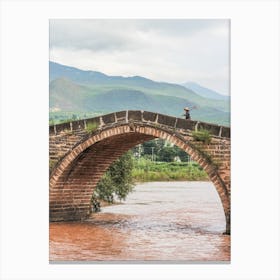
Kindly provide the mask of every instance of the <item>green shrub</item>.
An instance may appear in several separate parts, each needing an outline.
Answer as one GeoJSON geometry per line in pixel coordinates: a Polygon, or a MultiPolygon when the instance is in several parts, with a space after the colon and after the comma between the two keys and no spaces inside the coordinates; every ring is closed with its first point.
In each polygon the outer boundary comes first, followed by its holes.
{"type": "Polygon", "coordinates": [[[135,160],[134,167],[132,171],[132,177],[135,182],[160,181],[188,180],[192,181],[199,180],[208,180],[208,176],[206,173],[197,163],[189,164],[185,162],[169,162],[171,163],[163,162],[151,162],[150,160],[140,159],[139,160],[135,160]]]}
{"type": "Polygon", "coordinates": [[[94,122],[89,122],[91,123],[88,123],[85,130],[88,132],[86,133],[92,133],[93,132],[98,128],[98,124],[94,122]]]}
{"type": "Polygon", "coordinates": [[[117,197],[120,201],[125,199],[128,194],[133,190],[132,177],[133,161],[131,152],[128,152],[122,156],[112,164],[104,175],[98,183],[94,191],[93,196],[94,199],[98,199],[106,201],[110,203],[114,203],[114,198],[117,197]]]}
{"type": "Polygon", "coordinates": [[[49,170],[52,170],[53,169],[57,162],[57,160],[51,160],[50,158],[49,163],[49,170]]]}
{"type": "Polygon", "coordinates": [[[195,141],[199,141],[205,143],[205,144],[209,144],[211,141],[211,136],[209,131],[205,129],[200,129],[202,130],[192,131],[192,136],[195,141]]]}

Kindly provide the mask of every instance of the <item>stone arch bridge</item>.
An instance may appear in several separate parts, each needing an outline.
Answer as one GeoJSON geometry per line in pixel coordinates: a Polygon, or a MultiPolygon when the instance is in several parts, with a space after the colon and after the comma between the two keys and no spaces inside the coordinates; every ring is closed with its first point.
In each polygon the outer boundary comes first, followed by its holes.
{"type": "Polygon", "coordinates": [[[60,221],[79,220],[87,218],[90,213],[90,202],[93,190],[104,173],[113,162],[124,153],[136,145],[155,138],[162,138],[176,145],[183,150],[204,169],[213,183],[218,193],[224,210],[226,221],[226,233],[230,234],[230,128],[198,121],[188,120],[146,111],[121,111],[89,119],[81,120],[50,126],[49,131],[50,176],[49,185],[49,205],[50,221],[60,221]],[[193,131],[205,129],[211,133],[211,143],[205,143],[194,138],[193,131]]]}

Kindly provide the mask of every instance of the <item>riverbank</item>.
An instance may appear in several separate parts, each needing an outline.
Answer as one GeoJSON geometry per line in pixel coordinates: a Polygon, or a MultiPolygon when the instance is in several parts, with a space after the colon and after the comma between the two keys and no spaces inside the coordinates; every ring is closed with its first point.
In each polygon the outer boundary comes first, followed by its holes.
{"type": "Polygon", "coordinates": [[[134,165],[132,172],[132,177],[134,182],[142,182],[165,181],[209,181],[208,175],[197,163],[179,162],[154,162],[150,160],[144,159],[135,160],[134,165]]]}

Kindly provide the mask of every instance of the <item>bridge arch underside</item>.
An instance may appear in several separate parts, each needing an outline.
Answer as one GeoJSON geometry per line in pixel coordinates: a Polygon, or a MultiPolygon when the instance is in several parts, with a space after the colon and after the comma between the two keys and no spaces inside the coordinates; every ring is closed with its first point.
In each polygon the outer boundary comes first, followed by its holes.
{"type": "Polygon", "coordinates": [[[94,133],[75,147],[59,162],[53,171],[50,178],[50,189],[49,193],[50,203],[50,221],[69,221],[86,219],[90,213],[90,201],[95,186],[112,163],[128,150],[141,143],[157,138],[162,138],[176,145],[189,154],[191,158],[197,162],[207,173],[210,179],[213,183],[218,193],[222,203],[226,219],[226,233],[230,233],[230,196],[228,190],[229,188],[221,178],[217,169],[209,161],[184,138],[170,131],[165,131],[159,128],[146,126],[147,127],[126,125],[105,129],[100,132],[94,133]]]}

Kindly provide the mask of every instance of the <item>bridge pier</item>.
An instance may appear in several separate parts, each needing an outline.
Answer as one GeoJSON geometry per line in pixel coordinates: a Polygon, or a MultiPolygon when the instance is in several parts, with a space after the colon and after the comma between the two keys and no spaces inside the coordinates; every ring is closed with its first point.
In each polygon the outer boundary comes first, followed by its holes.
{"type": "Polygon", "coordinates": [[[52,222],[56,222],[75,221],[79,221],[84,220],[88,218],[90,214],[90,206],[86,207],[82,206],[73,208],[75,207],[69,206],[70,207],[62,206],[56,206],[56,209],[52,206],[50,206],[49,215],[49,221],[52,222]]]}

